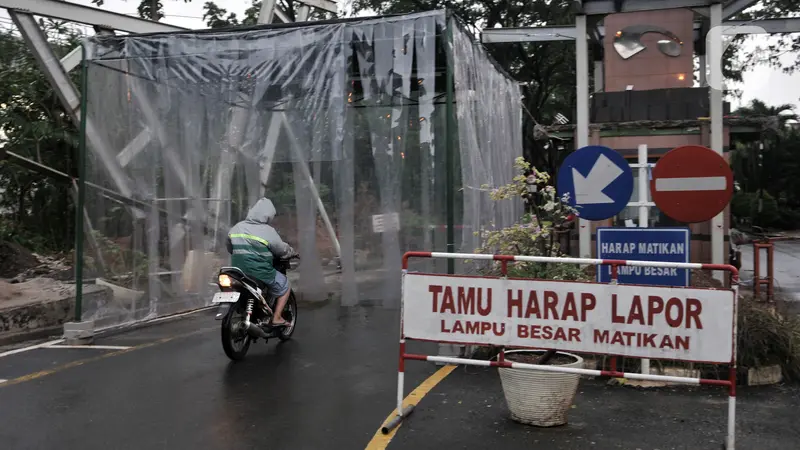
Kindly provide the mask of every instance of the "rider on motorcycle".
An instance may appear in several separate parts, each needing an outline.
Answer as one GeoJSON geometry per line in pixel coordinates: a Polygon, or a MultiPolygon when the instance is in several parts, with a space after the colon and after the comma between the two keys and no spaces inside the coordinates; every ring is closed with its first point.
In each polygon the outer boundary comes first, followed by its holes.
{"type": "Polygon", "coordinates": [[[261,290],[268,290],[271,295],[277,298],[277,302],[271,324],[275,326],[284,326],[288,324],[282,317],[282,313],[287,302],[290,292],[289,282],[286,276],[276,270],[273,265],[273,258],[288,259],[298,255],[290,245],[282,241],[276,230],[268,224],[275,218],[276,210],[271,200],[262,197],[249,211],[245,220],[238,223],[230,229],[227,243],[228,251],[231,255],[231,265],[237,267],[249,276],[262,283],[261,290]]]}

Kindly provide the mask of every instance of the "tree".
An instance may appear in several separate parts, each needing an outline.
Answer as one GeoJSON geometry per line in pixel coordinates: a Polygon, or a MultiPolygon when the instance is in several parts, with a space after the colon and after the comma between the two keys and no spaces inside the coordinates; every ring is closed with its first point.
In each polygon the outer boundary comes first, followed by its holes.
{"type": "MultiPolygon", "coordinates": [[[[22,40],[10,32],[0,34],[0,76],[3,80],[0,90],[0,133],[3,149],[73,176],[77,175],[77,130],[22,40]]],[[[71,247],[73,232],[73,207],[70,187],[60,180],[18,165],[14,160],[7,159],[0,162],[0,187],[3,191],[0,204],[0,239],[15,241],[35,250],[63,250],[71,247]]],[[[47,35],[57,56],[62,57],[79,43],[79,36],[75,30],[58,21],[42,20],[40,24],[47,35]]]]}
{"type": "Polygon", "coordinates": [[[788,121],[798,118],[794,111],[795,106],[792,104],[785,104],[774,106],[769,106],[764,102],[755,98],[748,106],[738,108],[735,112],[738,115],[749,117],[776,117],[779,121],[781,129],[785,128],[788,121]]]}
{"type": "MultiPolygon", "coordinates": [[[[240,21],[234,12],[229,13],[226,9],[219,6],[213,1],[206,1],[203,6],[204,13],[203,18],[209,28],[223,28],[243,25],[247,26],[256,24],[261,8],[261,1],[254,0],[252,6],[245,11],[244,18],[240,21]]],[[[153,19],[155,10],[155,20],[164,19],[163,4],[161,0],[140,0],[137,12],[140,18],[153,19]],[[155,3],[156,8],[152,8],[155,3]]],[[[278,0],[276,5],[282,9],[292,20],[296,20],[296,15],[303,3],[297,0],[278,0]]],[[[310,12],[308,20],[320,20],[329,18],[330,13],[312,8],[310,12]]],[[[105,5],[105,0],[91,0],[94,5],[101,6],[105,5]]],[[[188,4],[191,0],[181,0],[188,4]]]]}
{"type": "MultiPolygon", "coordinates": [[[[781,60],[781,56],[788,53],[795,53],[800,52],[800,34],[785,34],[774,35],[779,39],[765,48],[758,48],[752,51],[745,52],[737,48],[735,52],[738,60],[743,61],[742,70],[750,69],[754,66],[765,62],[773,67],[782,69],[785,73],[793,73],[800,68],[800,58],[794,58],[793,62],[785,66],[781,60]]],[[[800,3],[796,0],[761,0],[756,7],[751,7],[731,19],[736,20],[748,21],[792,17],[800,17],[800,3]]],[[[740,37],[739,42],[745,39],[740,37]]]]}
{"type": "Polygon", "coordinates": [[[794,106],[789,104],[770,106],[759,100],[753,100],[750,104],[735,111],[736,115],[757,118],[773,118],[774,122],[763,130],[755,139],[737,142],[731,156],[731,162],[736,180],[741,189],[734,204],[738,204],[736,211],[739,215],[746,214],[756,223],[759,219],[768,226],[796,227],[800,218],[800,213],[796,212],[800,207],[800,183],[797,179],[797,175],[800,171],[800,132],[788,126],[787,122],[795,117],[794,106]],[[759,211],[759,205],[765,206],[768,200],[780,208],[771,221],[763,222],[767,219],[765,210],[759,211]]]}
{"type": "MultiPolygon", "coordinates": [[[[140,4],[137,8],[137,12],[141,18],[144,18],[154,20],[160,20],[164,17],[163,12],[163,4],[161,0],[140,0],[140,4]]],[[[99,6],[103,6],[105,4],[105,0],[92,0],[92,4],[99,6]]],[[[187,3],[192,0],[182,0],[187,3]]]]}
{"type": "Polygon", "coordinates": [[[227,10],[219,7],[213,2],[208,1],[204,5],[204,14],[202,19],[206,21],[206,25],[210,28],[221,28],[231,26],[240,25],[235,13],[230,13],[226,18],[227,10]]]}

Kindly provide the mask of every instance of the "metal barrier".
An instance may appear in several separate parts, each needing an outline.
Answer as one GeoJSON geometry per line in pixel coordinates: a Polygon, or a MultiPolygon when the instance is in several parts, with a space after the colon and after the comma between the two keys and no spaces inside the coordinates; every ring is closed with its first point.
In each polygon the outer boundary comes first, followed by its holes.
{"type": "Polygon", "coordinates": [[[770,302],[774,300],[774,272],[773,268],[774,256],[774,244],[768,241],[766,242],[753,242],[754,266],[754,270],[753,285],[754,297],[757,301],[761,299],[761,290],[763,284],[767,289],[767,301],[770,302]],[[766,277],[761,275],[761,251],[766,250],[766,277]]]}
{"type": "MultiPolygon", "coordinates": [[[[731,265],[500,255],[428,252],[408,252],[403,257],[397,400],[397,415],[381,429],[386,435],[413,412],[414,405],[403,409],[405,361],[412,360],[490,367],[498,367],[698,385],[726,386],[729,392],[726,449],[735,450],[736,346],[738,294],[738,270],[731,265]],[[537,312],[540,304],[535,291],[543,285],[547,290],[543,291],[545,320],[549,311],[556,315],[559,296],[566,299],[562,318],[590,323],[589,314],[600,305],[598,296],[608,295],[611,304],[613,329],[600,332],[592,327],[594,342],[571,339],[573,334],[579,335],[586,327],[560,332],[568,341],[557,346],[521,344],[520,334],[528,341],[536,341],[530,317],[523,317],[523,288],[529,289],[528,313],[534,300],[537,312]],[[731,273],[733,289],[707,289],[622,285],[616,283],[620,265],[656,269],[691,269],[727,271],[731,273]],[[621,372],[616,370],[616,356],[627,356],[729,365],[729,379],[720,380],[621,372]],[[508,262],[524,262],[611,266],[612,280],[610,284],[507,278],[508,262]],[[574,351],[611,356],[611,370],[596,370],[511,362],[504,359],[504,348],[518,348],[574,351]],[[500,261],[503,277],[445,275],[408,272],[409,258],[438,258],[500,261]],[[494,345],[502,347],[496,361],[406,353],[406,340],[413,340],[466,345],[494,345]],[[658,331],[657,325],[666,328],[665,324],[674,328],[686,327],[684,332],[692,335],[672,339],[664,352],[664,339],[659,347],[646,345],[653,342],[657,334],[619,330],[639,326],[658,331]],[[617,335],[628,337],[628,341],[645,342],[644,347],[611,351],[602,349],[614,346],[617,335]],[[506,316],[491,307],[494,289],[507,290],[506,316]],[[463,320],[462,326],[447,328],[443,317],[473,317],[482,321],[463,320]],[[617,308],[626,302],[625,294],[631,297],[628,319],[618,314],[617,308]],[[459,280],[474,286],[465,288],[459,285],[457,295],[451,289],[459,280]],[[704,308],[712,319],[702,325],[702,312],[704,308]],[[506,334],[516,324],[518,335],[506,334]],[[441,319],[441,329],[430,325],[441,319]],[[669,353],[670,348],[684,353],[669,353]],[[691,341],[699,345],[690,348],[691,341]],[[457,328],[462,336],[452,331],[457,328]],[[450,337],[443,338],[445,330],[450,337]]],[[[597,315],[602,320],[608,319],[600,311],[597,315]]]]}
{"type": "Polygon", "coordinates": [[[766,287],[766,301],[771,302],[775,300],[774,254],[775,250],[775,242],[782,241],[794,241],[800,239],[795,236],[785,236],[775,235],[771,236],[763,233],[759,233],[753,238],[745,242],[753,244],[753,269],[754,273],[753,282],[753,291],[754,297],[757,301],[761,300],[762,287],[766,287]],[[766,276],[762,276],[761,272],[762,262],[765,262],[766,268],[766,276]],[[762,249],[766,255],[766,261],[762,261],[762,249]]]}

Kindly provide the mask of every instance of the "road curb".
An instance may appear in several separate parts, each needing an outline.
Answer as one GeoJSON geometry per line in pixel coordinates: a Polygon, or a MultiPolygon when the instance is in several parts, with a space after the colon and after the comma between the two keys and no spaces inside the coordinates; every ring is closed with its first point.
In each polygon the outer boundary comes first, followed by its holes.
{"type": "Polygon", "coordinates": [[[170,315],[155,318],[144,321],[135,322],[126,324],[115,325],[99,329],[95,331],[95,337],[108,337],[139,329],[145,328],[163,323],[168,323],[176,321],[185,317],[206,311],[210,311],[216,309],[218,305],[212,305],[193,310],[181,312],[170,315]]]}

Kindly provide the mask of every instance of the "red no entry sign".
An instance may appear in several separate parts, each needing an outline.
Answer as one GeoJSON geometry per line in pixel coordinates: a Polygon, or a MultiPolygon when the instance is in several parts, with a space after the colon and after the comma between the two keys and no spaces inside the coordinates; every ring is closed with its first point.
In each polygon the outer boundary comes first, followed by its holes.
{"type": "Polygon", "coordinates": [[[724,210],[730,201],[733,194],[733,174],[728,164],[721,155],[706,147],[693,145],[676,148],[667,153],[658,161],[653,170],[651,184],[651,194],[654,202],[659,209],[672,219],[685,223],[694,223],[708,221],[724,210]]]}

